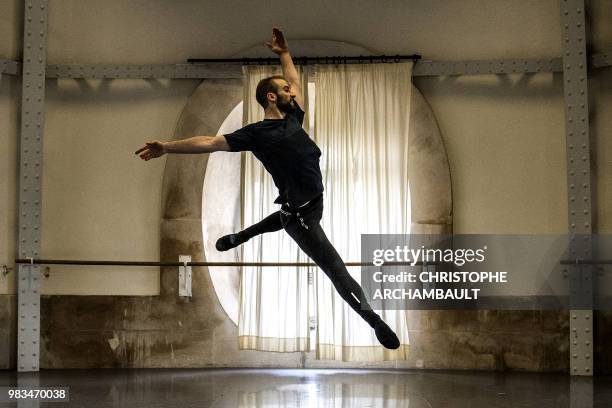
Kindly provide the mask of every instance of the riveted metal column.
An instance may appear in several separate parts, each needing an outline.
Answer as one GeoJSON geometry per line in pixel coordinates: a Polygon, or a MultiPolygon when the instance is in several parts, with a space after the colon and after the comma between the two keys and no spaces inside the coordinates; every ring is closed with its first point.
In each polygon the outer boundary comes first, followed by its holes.
{"type": "MultiPolygon", "coordinates": [[[[34,259],[39,258],[41,230],[41,193],[42,171],[42,152],[44,121],[45,79],[47,22],[47,0],[24,0],[24,19],[21,123],[20,144],[19,220],[18,222],[19,234],[18,254],[20,258],[29,258],[34,259]]],[[[40,307],[40,289],[39,266],[33,265],[19,265],[18,278],[18,348],[17,365],[18,371],[39,371],[40,307]]]]}
{"type": "MultiPolygon", "coordinates": [[[[587,62],[584,0],[560,0],[562,34],[564,96],[565,100],[567,168],[568,192],[568,212],[570,243],[570,257],[576,259],[590,259],[592,255],[591,235],[592,231],[592,204],[590,158],[588,99],[587,90],[587,62]]],[[[592,268],[589,264],[570,267],[570,375],[593,376],[593,291],[592,268]]],[[[584,395],[583,391],[575,390],[574,395],[584,395]]]]}

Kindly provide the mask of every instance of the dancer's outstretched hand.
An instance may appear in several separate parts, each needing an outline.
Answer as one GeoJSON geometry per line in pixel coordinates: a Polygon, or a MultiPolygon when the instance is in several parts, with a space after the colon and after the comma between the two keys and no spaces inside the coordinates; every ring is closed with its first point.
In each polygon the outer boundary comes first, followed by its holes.
{"type": "Polygon", "coordinates": [[[288,52],[288,44],[282,32],[278,27],[274,27],[272,31],[272,39],[270,42],[266,42],[265,45],[269,48],[275,53],[279,55],[288,52]]]}
{"type": "Polygon", "coordinates": [[[135,152],[136,155],[140,153],[140,157],[144,160],[147,161],[153,158],[159,157],[165,154],[166,152],[164,148],[164,142],[157,141],[146,142],[145,146],[142,147],[135,152]]]}

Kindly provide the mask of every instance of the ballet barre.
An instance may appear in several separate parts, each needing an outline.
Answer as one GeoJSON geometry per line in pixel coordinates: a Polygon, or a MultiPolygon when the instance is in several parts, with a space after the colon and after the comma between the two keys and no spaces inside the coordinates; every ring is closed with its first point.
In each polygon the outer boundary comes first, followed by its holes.
{"type": "MultiPolygon", "coordinates": [[[[270,267],[281,266],[316,267],[316,263],[306,262],[205,262],[193,261],[183,262],[179,261],[169,262],[143,261],[115,261],[93,260],[68,260],[46,259],[20,258],[15,260],[15,264],[50,265],[70,265],[93,266],[155,266],[166,267],[199,266],[211,266],[215,267],[232,266],[249,266],[270,267]]],[[[373,266],[371,262],[345,262],[345,266],[373,266]]],[[[413,265],[411,262],[388,262],[383,265],[413,265]]],[[[417,262],[415,265],[434,265],[431,262],[427,263],[417,262]]]]}

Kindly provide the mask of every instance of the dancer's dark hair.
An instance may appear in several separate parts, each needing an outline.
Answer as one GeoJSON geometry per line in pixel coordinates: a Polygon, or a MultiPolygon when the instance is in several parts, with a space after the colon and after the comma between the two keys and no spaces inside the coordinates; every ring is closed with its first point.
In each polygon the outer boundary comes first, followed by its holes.
{"type": "Polygon", "coordinates": [[[284,80],[285,78],[280,75],[274,75],[260,80],[257,86],[256,91],[256,100],[265,110],[268,106],[268,102],[267,95],[270,92],[277,93],[278,89],[277,84],[273,81],[276,79],[280,79],[284,80]]]}

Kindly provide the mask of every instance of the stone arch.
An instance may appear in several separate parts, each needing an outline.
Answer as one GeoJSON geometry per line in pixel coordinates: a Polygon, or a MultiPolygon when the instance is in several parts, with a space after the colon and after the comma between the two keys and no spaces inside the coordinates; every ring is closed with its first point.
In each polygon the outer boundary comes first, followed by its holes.
{"type": "MultiPolygon", "coordinates": [[[[208,259],[206,248],[210,248],[222,230],[234,230],[239,224],[235,209],[239,205],[240,155],[220,152],[212,155],[169,156],[167,162],[163,180],[162,211],[161,253],[164,258],[177,260],[176,248],[186,248],[192,253],[208,259]],[[208,207],[219,211],[208,215],[215,223],[205,223],[207,231],[202,228],[202,217],[208,216],[202,213],[205,178],[208,171],[218,173],[220,167],[224,167],[224,178],[210,189],[222,197],[223,206],[208,207]]],[[[411,231],[415,233],[444,234],[452,232],[452,198],[450,172],[447,155],[435,117],[430,107],[414,84],[412,90],[409,153],[411,158],[409,169],[412,221],[411,231]]],[[[182,139],[197,134],[216,135],[228,116],[242,100],[242,82],[238,80],[218,80],[203,80],[188,101],[177,124],[174,139],[182,139]]],[[[193,289],[216,297],[229,319],[236,324],[239,287],[238,268],[225,268],[221,269],[205,268],[208,276],[200,280],[202,287],[193,289]]],[[[367,55],[373,52],[349,44],[326,41],[299,41],[291,43],[296,55],[367,55]]],[[[173,273],[162,273],[161,294],[173,294],[178,292],[175,269],[173,273]]],[[[230,253],[222,255],[215,251],[212,261],[231,260],[236,256],[230,253]]],[[[243,56],[263,55],[259,46],[240,55],[243,56]]]]}

